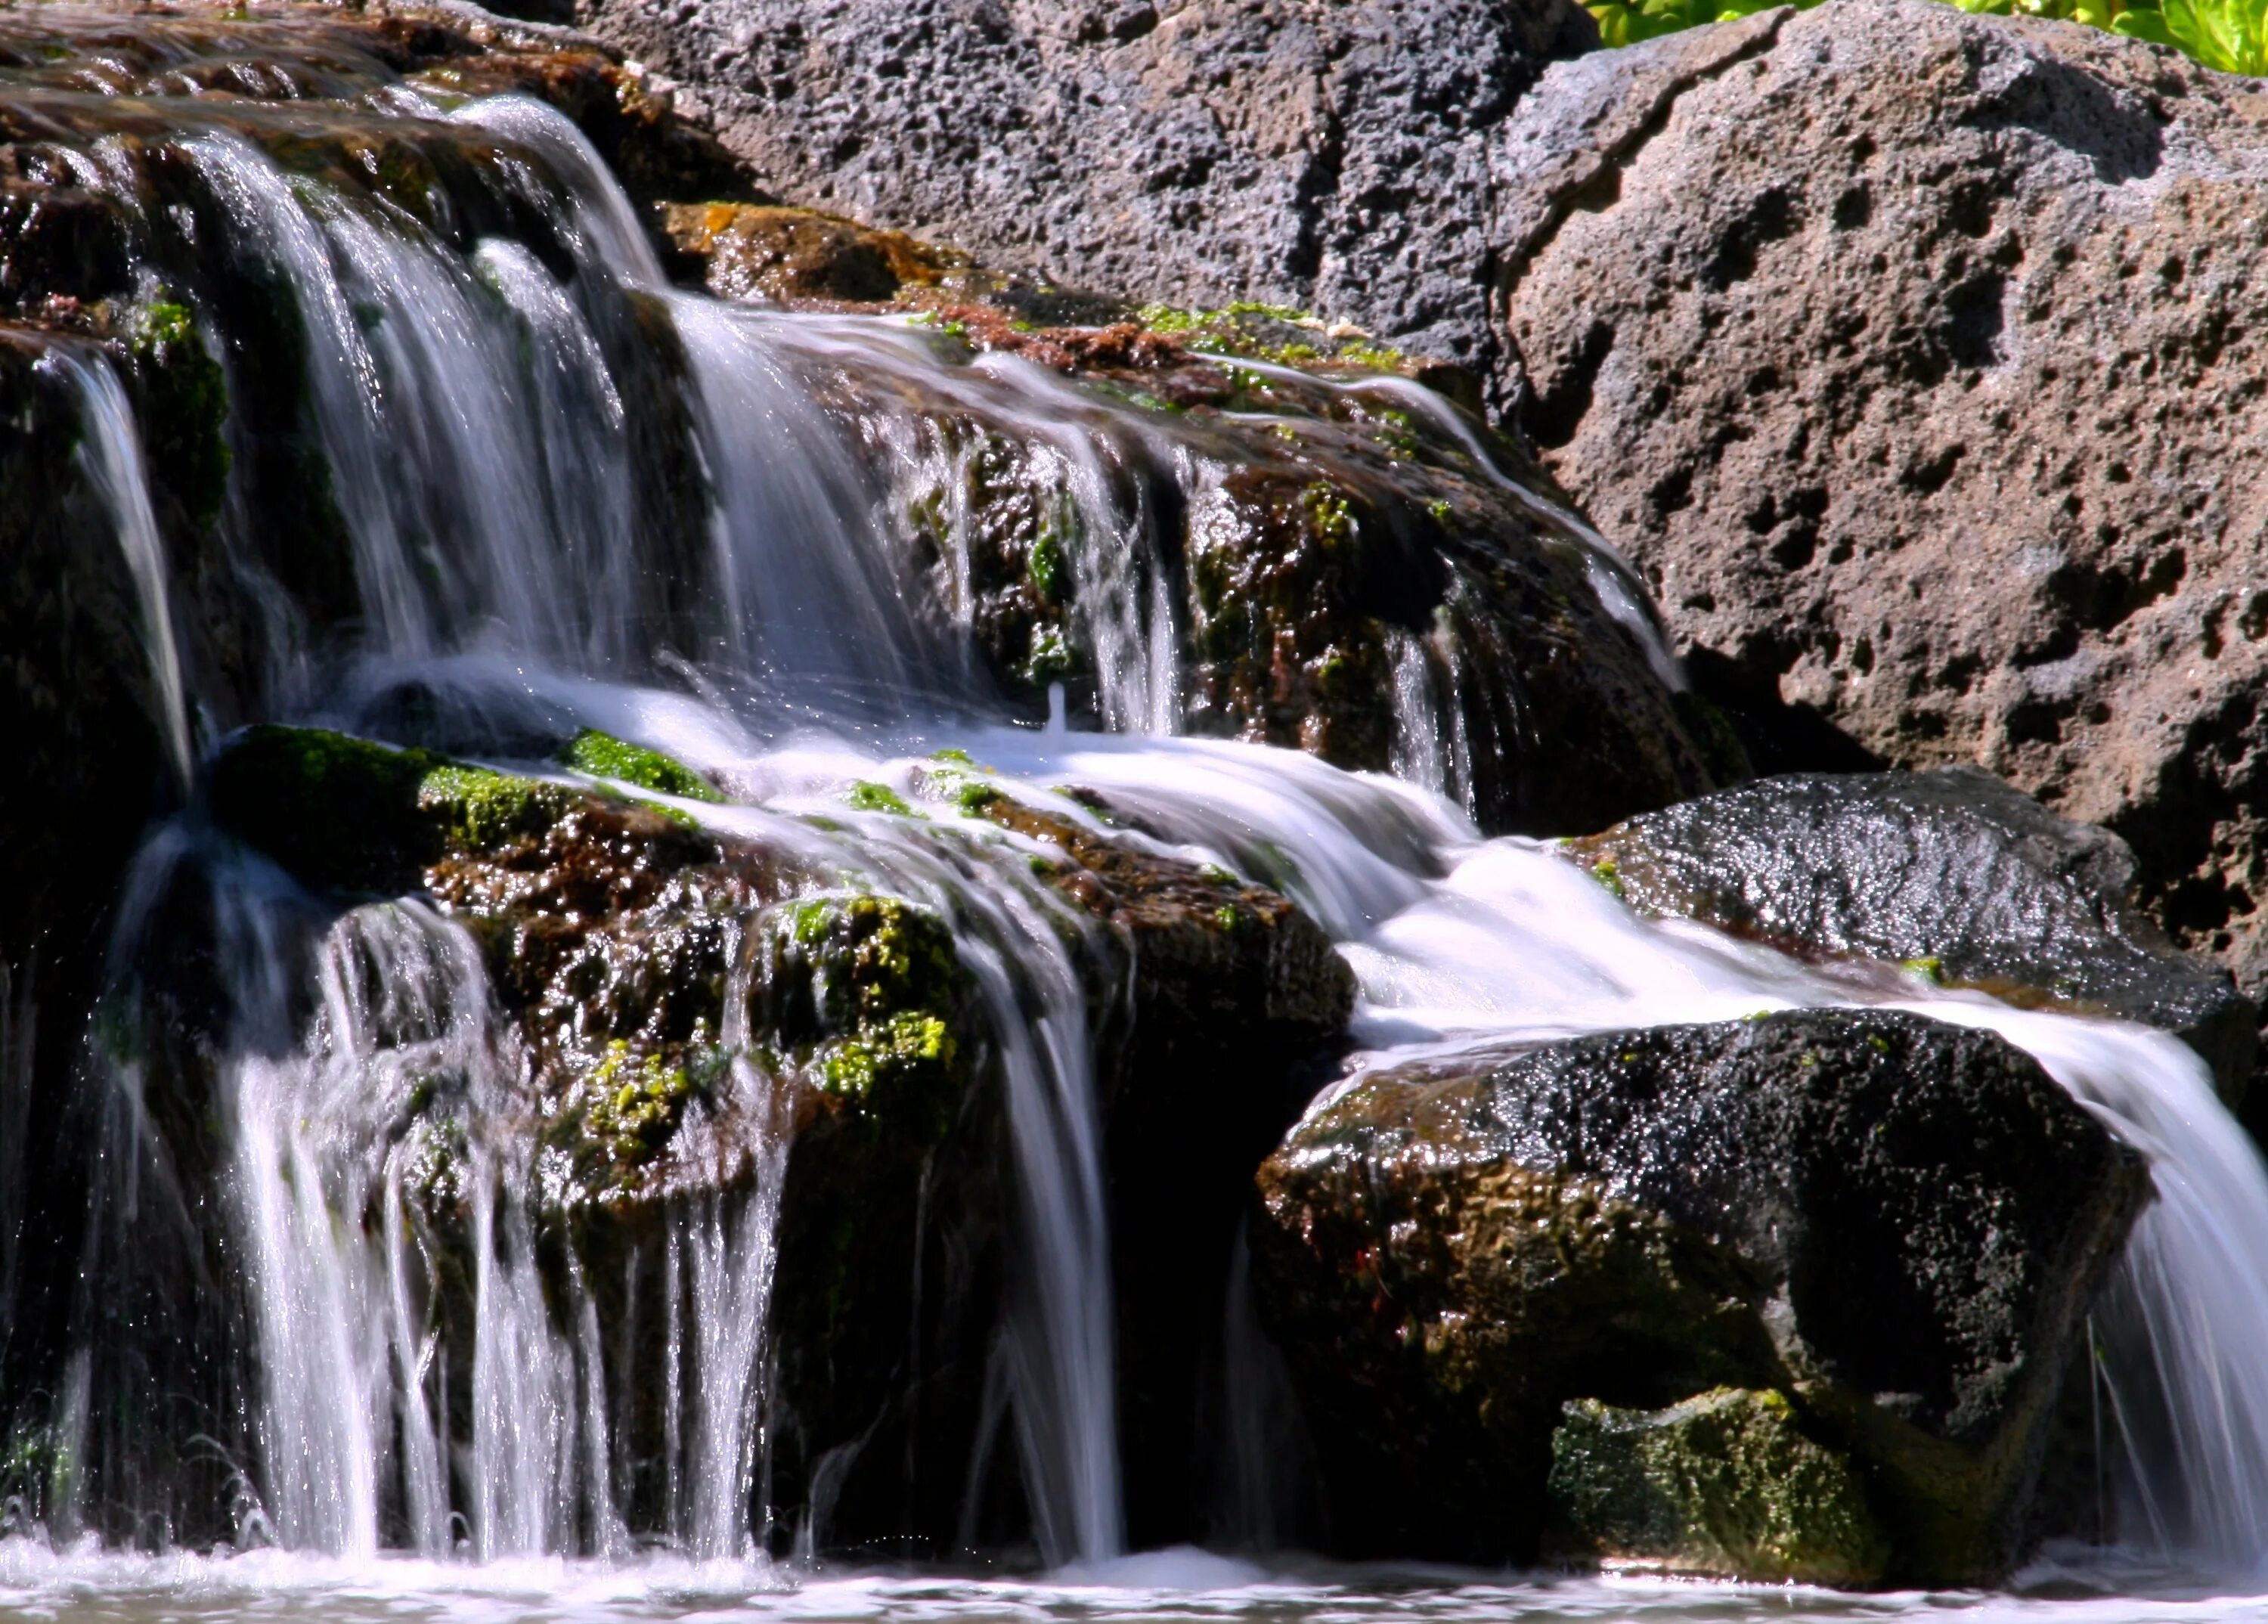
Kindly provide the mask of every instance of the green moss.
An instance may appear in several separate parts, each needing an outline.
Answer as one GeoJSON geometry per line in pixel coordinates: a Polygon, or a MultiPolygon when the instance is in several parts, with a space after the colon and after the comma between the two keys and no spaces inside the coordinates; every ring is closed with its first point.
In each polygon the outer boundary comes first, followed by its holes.
{"type": "Polygon", "coordinates": [[[958,1034],[969,983],[949,931],[937,916],[896,897],[858,895],[817,897],[785,905],[774,915],[766,961],[764,1010],[785,1056],[827,1093],[850,1107],[878,1128],[930,1143],[945,1130],[963,1084],[962,1043],[958,1034]]]}
{"type": "Polygon", "coordinates": [[[438,821],[449,845],[470,851],[489,851],[520,837],[540,835],[564,811],[571,798],[567,791],[534,780],[454,763],[446,763],[431,769],[419,784],[418,808],[438,821]]]}
{"type": "Polygon", "coordinates": [[[827,1089],[865,1104],[877,1089],[904,1085],[920,1073],[949,1071],[957,1058],[957,1043],[948,1024],[937,1015],[925,1012],[900,1012],[859,1037],[837,1041],[821,1049],[821,1074],[827,1089]]]}
{"type": "Polygon", "coordinates": [[[675,797],[714,803],[725,799],[703,777],[667,755],[593,729],[581,730],[562,753],[563,763],[592,776],[611,779],[675,797]]]}
{"type": "Polygon", "coordinates": [[[203,344],[193,312],[185,305],[159,299],[138,306],[127,324],[125,336],[149,466],[158,482],[174,494],[191,523],[201,529],[211,526],[225,497],[232,457],[225,432],[230,407],[225,373],[203,344]]]}
{"type": "Polygon", "coordinates": [[[1027,574],[1042,596],[1050,602],[1057,601],[1064,565],[1061,546],[1052,528],[1043,528],[1032,544],[1027,562],[1027,574]]]}
{"type": "Polygon", "coordinates": [[[584,1132],[619,1163],[632,1164],[648,1160],[672,1139],[695,1089],[684,1068],[666,1067],[656,1055],[633,1056],[626,1041],[612,1041],[586,1085],[588,1102],[583,1116],[584,1132]]]}
{"type": "Polygon", "coordinates": [[[1901,968],[1910,974],[1933,984],[1943,984],[1944,971],[1941,959],[1933,956],[1908,959],[1901,962],[1901,968]]]}
{"type": "Polygon", "coordinates": [[[1223,904],[1213,911],[1211,918],[1216,927],[1226,933],[1233,934],[1243,928],[1248,923],[1247,917],[1240,908],[1231,904],[1223,904]]]}
{"type": "Polygon", "coordinates": [[[1035,686],[1064,678],[1078,670],[1079,663],[1077,653],[1059,626],[1040,622],[1032,626],[1030,649],[1023,672],[1024,679],[1035,686]]]}
{"type": "Polygon", "coordinates": [[[912,807],[900,795],[887,786],[870,780],[855,780],[845,793],[844,801],[854,810],[907,816],[917,816],[912,807]]]}
{"type": "Polygon", "coordinates": [[[965,768],[973,768],[976,765],[967,750],[954,747],[949,747],[934,751],[932,758],[937,761],[965,768]]]}
{"type": "Polygon", "coordinates": [[[1848,1459],[1805,1436],[1792,1402],[1778,1391],[1719,1389],[1653,1414],[1616,1408],[1587,1399],[1568,1403],[1554,1438],[1548,1493],[1576,1543],[1595,1554],[1673,1570],[1771,1582],[1800,1581],[1861,1585],[1880,1578],[1889,1553],[1887,1542],[1848,1459]]]}
{"type": "Polygon", "coordinates": [[[1324,549],[1341,547],[1353,541],[1357,528],[1351,503],[1344,494],[1324,481],[1312,483],[1301,491],[1300,503],[1309,532],[1324,549]]]}
{"type": "Polygon", "coordinates": [[[1617,898],[1624,898],[1626,894],[1624,885],[1619,875],[1618,866],[1613,858],[1605,858],[1591,866],[1590,872],[1594,878],[1617,898]]]}
{"type": "Polygon", "coordinates": [[[207,787],[207,803],[217,825],[266,853],[309,885],[339,890],[394,892],[414,889],[442,846],[435,826],[421,811],[419,789],[428,776],[446,764],[442,758],[421,750],[401,750],[331,731],[261,725],[246,730],[215,763],[207,787]]]}

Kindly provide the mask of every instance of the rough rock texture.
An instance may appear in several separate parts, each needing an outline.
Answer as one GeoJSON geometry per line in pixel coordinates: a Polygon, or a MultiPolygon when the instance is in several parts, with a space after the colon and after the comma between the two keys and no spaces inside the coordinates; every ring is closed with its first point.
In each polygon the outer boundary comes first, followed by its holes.
{"type": "Polygon", "coordinates": [[[1509,1059],[1378,1074],[1301,1125],[1260,1172],[1253,1276],[1264,1322],[1287,1358],[1320,1454],[1335,1539],[1343,1547],[1496,1561],[1532,1555],[1543,1522],[1551,1436],[1570,1399],[1650,1410],[1724,1385],[1791,1393],[1807,1434],[1852,1455],[1893,1548],[1886,1576],[1901,1582],[1976,1582],[2003,1573],[2018,1554],[2021,1516],[2074,1330],[2147,1190],[2146,1173],[2030,1059],[1996,1037],[1894,1013],[1813,1012],[1576,1039],[1509,1059]]]}
{"type": "Polygon", "coordinates": [[[1191,305],[1257,299],[1322,309],[1425,340],[1413,346],[1447,358],[1476,358],[1487,349],[1484,273],[1487,246],[1472,200],[1487,187],[1487,137],[1546,60],[1596,44],[1596,28],[1568,0],[1375,0],[1321,7],[1292,0],[738,0],[689,8],[655,0],[600,0],[584,10],[590,27],[690,85],[725,142],[786,200],[932,236],[1003,265],[1028,267],[1061,280],[1191,305]]]}
{"type": "Polygon", "coordinates": [[[2256,1012],[2226,972],[2176,952],[2133,904],[2134,859],[2125,842],[2099,828],[2063,820],[1977,767],[1955,767],[1913,774],[1791,775],[1754,782],[1643,816],[1567,848],[1634,905],[1649,912],[1692,918],[1808,956],[1864,957],[1911,967],[1948,984],[1977,987],[2014,1001],[2110,1015],[2176,1032],[2213,1066],[2224,1098],[2240,1099],[2251,1078],[2257,1048],[2256,1012]]]}
{"type": "Polygon", "coordinates": [[[2065,24],[1975,17],[1919,0],[1853,0],[1711,31],[1755,41],[1746,57],[1709,74],[1680,69],[1683,37],[1555,67],[1503,134],[1498,183],[1537,225],[1504,261],[1501,300],[1518,417],[1592,518],[1645,568],[1705,692],[1745,712],[1760,767],[1972,760],[2133,845],[2146,904],[2183,943],[2219,954],[2254,994],[2268,977],[2263,776],[2268,611],[2258,562],[2268,506],[2268,409],[2257,323],[2268,229],[2268,110],[2255,84],[2208,72],[2171,53],[2065,24]],[[1859,746],[1838,757],[1820,718],[1859,746]]]}
{"type": "Polygon", "coordinates": [[[1653,1413],[1620,1409],[1592,1400],[1570,1400],[1553,1439],[1549,1492],[1572,1547],[1624,1568],[1769,1581],[1859,1585],[1879,1579],[1889,1549],[1848,1458],[1804,1436],[1793,1403],[1781,1392],[1719,1389],[1653,1413]]]}

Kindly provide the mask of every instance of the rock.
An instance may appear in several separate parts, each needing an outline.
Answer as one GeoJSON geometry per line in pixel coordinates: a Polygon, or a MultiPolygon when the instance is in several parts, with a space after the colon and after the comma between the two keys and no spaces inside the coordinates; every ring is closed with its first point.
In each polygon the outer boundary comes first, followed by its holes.
{"type": "Polygon", "coordinates": [[[968,268],[968,256],[937,248],[901,233],[873,230],[816,210],[729,203],[672,203],[661,210],[662,226],[680,260],[696,264],[711,292],[725,298],[762,297],[781,301],[881,302],[894,299],[903,285],[933,286],[953,271],[968,268]]]}
{"type": "MultiPolygon", "coordinates": [[[[478,942],[512,1081],[497,1101],[449,1078],[428,1081],[390,1117],[378,1156],[405,1155],[451,1344],[468,1333],[471,1219],[462,1169],[475,1140],[530,1159],[541,1262],[559,1302],[590,1301],[606,1341],[622,1468],[618,1502],[633,1526],[653,1526],[666,1502],[666,1414],[656,1384],[623,1374],[663,1368],[662,1260],[687,1211],[779,1179],[768,1465],[773,1504],[830,1548],[946,1551],[968,1534],[1009,1541],[1028,1535],[1005,1453],[973,1490],[1018,1219],[995,1033],[979,1006],[953,920],[901,897],[845,890],[786,845],[711,832],[674,808],[315,730],[261,726],[239,735],[211,768],[205,799],[215,823],[337,897],[422,893],[478,942]]],[[[1142,1538],[1187,1539],[1201,1532],[1199,1399],[1217,1354],[1211,1315],[1193,1330],[1188,1303],[1220,1300],[1250,1170],[1281,1137],[1344,1041],[1353,976],[1320,929],[1282,897],[1079,812],[1017,803],[968,757],[949,752],[917,774],[911,801],[877,784],[851,792],[860,808],[904,816],[954,863],[1002,865],[1067,948],[1084,989],[1106,1140],[1130,1524],[1142,1538]],[[974,827],[922,816],[942,805],[985,820],[974,827]]],[[[716,800],[708,781],[660,753],[587,730],[555,742],[559,764],[681,799],[716,800]]],[[[183,1166],[210,1170],[208,1092],[193,1057],[153,1085],[153,1113],[183,1166]]]]}
{"type": "Polygon", "coordinates": [[[1652,1411],[1723,1386],[1788,1393],[1804,1436],[1851,1457],[1891,1547],[1884,1578],[1898,1583],[1984,1583],[2005,1573],[2020,1554],[2022,1513],[2076,1326],[2146,1193],[2146,1173],[2031,1060],[1997,1037],[1893,1012],[1815,1011],[1573,1039],[1492,1063],[1484,1058],[1375,1074],[1303,1122],[1262,1169],[1252,1245],[1262,1320],[1286,1357],[1318,1450],[1336,1548],[1487,1561],[1532,1560],[1544,1527],[1552,1436],[1571,1399],[1652,1411]]]}
{"type": "Polygon", "coordinates": [[[2256,85],[2092,29],[1901,0],[1858,0],[1592,56],[1551,69],[1500,135],[1495,161],[1506,225],[1501,298],[1513,414],[1583,509],[1645,569],[1702,690],[1736,712],[1762,768],[1978,763],[2070,817],[2108,826],[2132,845],[2144,905],[2182,945],[2218,956],[2255,999],[2268,982],[2268,865],[2262,822],[2268,602],[2261,588],[2258,535],[2268,484],[2268,410],[2258,392],[2268,133],[2256,85]]]}
{"type": "Polygon", "coordinates": [[[904,517],[939,618],[961,623],[1000,691],[1037,720],[1058,682],[1072,710],[1119,727],[1157,726],[1304,749],[1347,769],[1402,771],[1462,800],[1486,829],[1533,833],[1584,832],[1741,775],[1745,763],[1723,750],[1669,668],[1634,594],[1519,450],[1401,378],[1276,346],[1269,327],[1210,321],[1079,329],[1020,325],[995,308],[965,305],[929,312],[947,357],[1011,353],[1081,379],[1097,409],[1081,425],[1106,476],[1094,479],[1022,410],[923,372],[824,370],[820,397],[880,442],[904,447],[888,503],[904,517]],[[1160,683],[1140,645],[1170,624],[1180,646],[1174,683],[1160,683]],[[1266,370],[1196,343],[1276,350],[1266,370]],[[1129,562],[1127,531],[1150,532],[1129,562]],[[1293,359],[1335,377],[1287,369],[1293,359]]]}
{"type": "Polygon", "coordinates": [[[1652,1414],[1619,1409],[1588,1399],[1569,1401],[1553,1439],[1549,1494],[1578,1546],[1624,1568],[1771,1582],[1864,1585],[1881,1578],[1889,1547],[1847,1458],[1805,1436],[1793,1406],[1783,1393],[1719,1389],[1652,1414]]]}
{"type": "Polygon", "coordinates": [[[1916,970],[1946,985],[1974,987],[2013,1002],[2112,1016],[2175,1032],[2212,1065],[2225,1099],[2238,1101],[2252,1077],[2257,1015],[2227,973],[2176,952],[2134,904],[2134,855],[2116,834],[2064,819],[1974,766],[1915,773],[1786,776],[1747,784],[1641,816],[1567,846],[1570,856],[1603,875],[1631,905],[1651,913],[1690,918],[1808,956],[1858,956],[1916,970]]]}
{"type": "Polygon", "coordinates": [[[1476,360],[1490,351],[1483,267],[1487,247],[1473,203],[1488,187],[1487,139],[1547,59],[1595,45],[1596,28],[1569,0],[1377,0],[1319,8],[1285,0],[1064,5],[1048,0],[842,0],[819,8],[793,0],[733,0],[689,11],[655,0],[602,0],[587,10],[587,26],[696,90],[723,141],[785,200],[938,239],[998,265],[1036,270],[1047,279],[1193,306],[1252,300],[1307,307],[1414,339],[1408,347],[1446,360],[1476,360]]]}

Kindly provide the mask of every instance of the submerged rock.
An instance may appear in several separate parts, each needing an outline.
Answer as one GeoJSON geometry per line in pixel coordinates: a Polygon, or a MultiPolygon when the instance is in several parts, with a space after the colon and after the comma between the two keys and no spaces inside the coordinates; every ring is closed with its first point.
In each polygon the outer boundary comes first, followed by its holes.
{"type": "Polygon", "coordinates": [[[1816,1011],[1574,1039],[1515,1056],[1375,1074],[1307,1118],[1262,1170],[1252,1248],[1263,1321],[1286,1356],[1318,1449],[1335,1539],[1340,1548],[1491,1561],[1532,1559],[1546,1527],[1552,1438],[1570,1399],[1651,1411],[1724,1386],[1787,1393],[1801,1435],[1851,1458],[1890,1546],[1883,1577],[1896,1583],[1982,1583],[2005,1573],[2021,1553],[2022,1515],[2075,1329],[2148,1189],[2144,1170],[2030,1060],[1996,1037],[1890,1012],[1816,1011]]]}
{"type": "Polygon", "coordinates": [[[1889,1548],[1848,1458],[1805,1436],[1794,1406],[1782,1392],[1718,1389],[1654,1413],[1620,1409],[1589,1399],[1570,1400],[1553,1438],[1549,1493],[1572,1548],[1624,1567],[1764,1582],[1863,1585],[1881,1577],[1889,1548]]]}
{"type": "Polygon", "coordinates": [[[2116,834],[2065,819],[1976,767],[1911,773],[1796,775],[1756,781],[1640,816],[1566,848],[1641,912],[1692,919],[1807,956],[1870,958],[2018,1003],[2113,1016],[2175,1032],[2212,1066],[2225,1099],[2241,1099],[2255,1067],[2257,1013],[2227,973],[2177,953],[2136,905],[2134,855],[2116,834]]]}

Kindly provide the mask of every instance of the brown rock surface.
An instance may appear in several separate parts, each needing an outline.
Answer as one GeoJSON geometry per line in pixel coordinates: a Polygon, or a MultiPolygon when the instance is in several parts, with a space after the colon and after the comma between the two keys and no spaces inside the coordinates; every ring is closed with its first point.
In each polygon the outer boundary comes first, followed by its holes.
{"type": "Polygon", "coordinates": [[[1978,18],[1915,0],[1850,0],[1557,66],[1499,137],[1496,180],[1510,399],[1561,482],[1645,570],[1705,690],[1745,712],[1760,765],[1851,765],[1822,718],[1880,760],[1912,766],[1970,760],[2134,845],[2146,900],[2181,941],[2220,956],[2256,994],[2268,978],[2261,695],[2268,599],[2258,565],[2268,493],[2268,401],[2257,331],[2268,217],[2268,96],[2168,53],[2066,25],[1978,18]]]}

